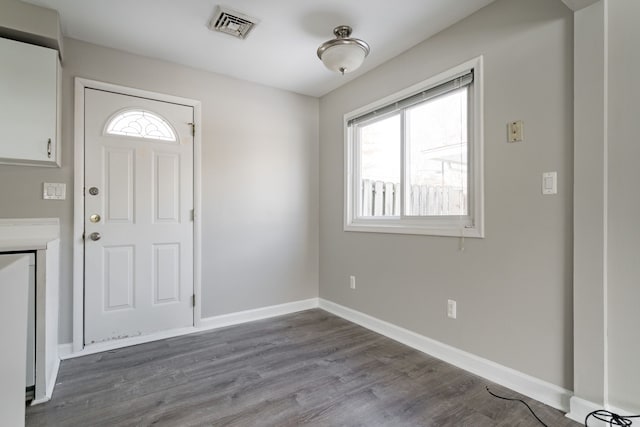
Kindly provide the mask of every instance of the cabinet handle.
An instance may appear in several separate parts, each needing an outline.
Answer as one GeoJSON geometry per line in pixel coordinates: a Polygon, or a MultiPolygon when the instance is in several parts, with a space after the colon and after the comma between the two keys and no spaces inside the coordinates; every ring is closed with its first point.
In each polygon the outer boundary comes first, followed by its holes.
{"type": "Polygon", "coordinates": [[[47,152],[48,158],[51,158],[51,153],[52,155],[51,148],[51,140],[49,137],[47,145],[47,152]]]}

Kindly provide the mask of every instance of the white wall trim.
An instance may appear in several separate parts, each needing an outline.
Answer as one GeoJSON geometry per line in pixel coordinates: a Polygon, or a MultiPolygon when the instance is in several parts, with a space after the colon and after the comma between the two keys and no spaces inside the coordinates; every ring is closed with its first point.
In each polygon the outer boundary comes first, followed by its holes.
{"type": "Polygon", "coordinates": [[[73,354],[81,352],[84,347],[84,242],[83,238],[84,226],[84,132],[85,89],[90,88],[115,92],[127,95],[143,97],[160,101],[176,103],[193,107],[196,129],[194,137],[194,178],[194,218],[193,237],[194,243],[193,268],[194,292],[196,299],[193,316],[194,328],[200,325],[202,309],[201,302],[201,163],[201,144],[202,138],[201,121],[201,105],[200,101],[97,81],[76,77],[75,82],[74,103],[74,178],[73,263],[73,354]]]}
{"type": "MultiPolygon", "coordinates": [[[[636,412],[628,410],[622,408],[607,404],[606,407],[608,411],[615,413],[622,416],[636,415],[640,415],[636,412]]],[[[635,418],[636,422],[639,420],[635,418]]]]}
{"type": "Polygon", "coordinates": [[[556,385],[550,383],[456,348],[363,313],[321,298],[319,302],[319,307],[331,313],[425,353],[525,395],[567,413],[569,409],[569,402],[572,392],[556,385]]]}
{"type": "Polygon", "coordinates": [[[55,359],[53,363],[53,367],[50,374],[45,391],[47,400],[51,399],[56,382],[60,366],[59,354],[55,359]]]}
{"type": "Polygon", "coordinates": [[[74,352],[73,347],[73,343],[65,343],[63,344],[59,344],[58,347],[58,353],[59,357],[62,361],[66,359],[68,355],[72,354],[74,352]]]}
{"type": "Polygon", "coordinates": [[[206,330],[219,328],[258,320],[274,317],[301,311],[317,308],[319,304],[318,298],[310,298],[312,299],[302,300],[294,302],[243,311],[210,317],[202,319],[201,323],[200,330],[206,330]]]}
{"type": "Polygon", "coordinates": [[[318,307],[318,298],[303,300],[233,313],[210,317],[201,319],[199,327],[180,328],[136,337],[132,337],[119,340],[88,345],[79,351],[75,350],[73,343],[60,344],[58,348],[60,360],[64,360],[145,343],[163,339],[186,335],[249,322],[293,313],[318,307]]]}
{"type": "Polygon", "coordinates": [[[593,410],[601,408],[595,404],[572,396],[572,392],[558,386],[440,342],[352,309],[320,298],[309,299],[210,317],[201,319],[199,326],[178,329],[137,337],[89,345],[80,351],[75,351],[75,347],[70,343],[59,345],[59,358],[64,360],[158,340],[211,330],[284,315],[315,308],[319,308],[425,353],[525,395],[567,413],[571,407],[571,412],[568,417],[577,421],[593,410]]]}
{"type": "Polygon", "coordinates": [[[54,364],[51,372],[47,382],[46,383],[46,388],[44,396],[39,398],[35,398],[31,401],[30,405],[36,405],[48,402],[52,397],[53,392],[56,382],[59,370],[60,364],[60,358],[56,357],[54,360],[54,364]]]}
{"type": "MultiPolygon", "coordinates": [[[[585,418],[589,413],[596,410],[603,409],[603,406],[587,400],[574,396],[572,396],[570,400],[570,411],[565,415],[569,418],[584,425],[585,418]]],[[[589,427],[606,427],[607,424],[591,417],[589,420],[589,427]]]]}
{"type": "MultiPolygon", "coordinates": [[[[574,396],[572,396],[570,400],[570,411],[565,415],[569,418],[584,425],[585,417],[590,413],[597,410],[606,410],[622,416],[629,415],[637,415],[628,410],[607,404],[603,406],[603,405],[574,396]]],[[[598,420],[591,416],[588,421],[589,427],[609,427],[609,423],[598,420]]]]}
{"type": "Polygon", "coordinates": [[[73,237],[72,245],[73,249],[73,288],[72,297],[73,301],[72,336],[73,350],[77,352],[83,349],[84,327],[84,242],[83,236],[84,230],[84,137],[84,89],[90,82],[76,78],[74,92],[74,194],[73,237]]]}

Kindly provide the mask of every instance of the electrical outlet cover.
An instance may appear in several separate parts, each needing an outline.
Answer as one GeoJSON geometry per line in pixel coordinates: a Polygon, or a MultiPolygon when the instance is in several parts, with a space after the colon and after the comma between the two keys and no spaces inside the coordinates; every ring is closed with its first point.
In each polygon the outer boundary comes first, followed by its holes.
{"type": "Polygon", "coordinates": [[[520,120],[512,122],[508,123],[508,142],[512,143],[515,142],[523,142],[523,122],[520,120]]]}

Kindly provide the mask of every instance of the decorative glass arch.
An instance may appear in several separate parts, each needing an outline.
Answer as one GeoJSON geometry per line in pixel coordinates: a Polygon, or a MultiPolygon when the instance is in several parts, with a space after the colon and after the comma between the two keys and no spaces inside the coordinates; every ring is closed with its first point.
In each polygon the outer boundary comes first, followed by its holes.
{"type": "Polygon", "coordinates": [[[168,141],[177,141],[176,134],[171,125],[157,114],[143,110],[125,110],[114,115],[109,121],[106,127],[107,134],[168,141]]]}

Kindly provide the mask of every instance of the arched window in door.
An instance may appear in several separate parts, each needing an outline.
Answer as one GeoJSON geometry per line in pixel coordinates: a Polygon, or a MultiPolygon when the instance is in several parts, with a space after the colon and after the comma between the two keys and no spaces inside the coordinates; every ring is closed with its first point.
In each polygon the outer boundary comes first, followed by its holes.
{"type": "Polygon", "coordinates": [[[176,133],[172,127],[168,122],[158,115],[149,111],[141,110],[125,110],[116,114],[109,120],[105,129],[105,133],[113,135],[117,135],[140,138],[160,140],[173,142],[177,140],[176,133]]]}

